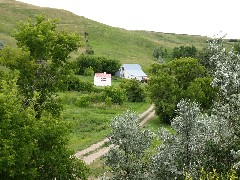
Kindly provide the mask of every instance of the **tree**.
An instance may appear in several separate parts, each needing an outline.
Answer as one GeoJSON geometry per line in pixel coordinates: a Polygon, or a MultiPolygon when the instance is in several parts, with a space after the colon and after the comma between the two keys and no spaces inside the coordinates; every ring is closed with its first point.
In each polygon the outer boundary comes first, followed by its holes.
{"type": "Polygon", "coordinates": [[[240,56],[234,52],[233,51],[227,52],[225,48],[223,48],[222,44],[218,45],[219,44],[215,43],[211,45],[215,49],[216,53],[210,59],[211,62],[215,63],[213,71],[213,80],[212,85],[219,88],[219,95],[220,99],[219,106],[221,110],[222,111],[227,115],[230,122],[229,122],[234,129],[235,135],[239,136],[240,138],[240,120],[239,122],[240,113],[239,108],[240,110],[240,74],[239,70],[240,66],[240,56]]]}
{"type": "Polygon", "coordinates": [[[123,81],[122,81],[120,85],[120,87],[124,89],[127,97],[128,101],[133,102],[143,102],[145,99],[145,94],[144,90],[141,86],[140,82],[135,79],[127,80],[127,79],[123,81]]]}
{"type": "Polygon", "coordinates": [[[202,65],[206,68],[207,68],[210,74],[213,75],[216,64],[216,62],[212,61],[211,58],[213,56],[218,52],[218,49],[214,47],[216,47],[216,45],[221,49],[223,49],[223,40],[221,39],[212,39],[208,41],[208,45],[205,47],[204,46],[200,52],[199,50],[198,57],[199,61],[201,65],[202,65]]]}
{"type": "Polygon", "coordinates": [[[214,87],[211,85],[212,81],[212,78],[207,78],[197,78],[192,81],[188,87],[186,92],[185,95],[186,98],[199,103],[204,110],[206,110],[211,109],[213,104],[216,100],[217,98],[218,88],[214,87]]]}
{"type": "Polygon", "coordinates": [[[113,179],[148,179],[148,168],[147,170],[148,163],[146,154],[146,150],[150,147],[153,137],[153,133],[147,130],[141,131],[139,123],[139,118],[135,113],[131,111],[127,111],[127,112],[114,118],[111,124],[111,129],[112,127],[111,133],[109,137],[110,143],[115,145],[115,147],[111,148],[107,155],[104,157],[106,166],[109,166],[113,175],[113,179]]]}
{"type": "Polygon", "coordinates": [[[177,177],[177,179],[183,178],[185,171],[195,179],[199,178],[202,166],[208,172],[215,168],[218,172],[227,173],[233,164],[234,160],[233,156],[231,153],[230,149],[233,148],[232,143],[232,139],[234,136],[232,129],[229,125],[227,119],[226,119],[215,114],[209,115],[201,112],[198,104],[187,100],[183,100],[178,104],[177,115],[172,121],[172,127],[176,133],[172,134],[163,128],[159,130],[159,137],[162,143],[158,149],[158,153],[152,157],[152,170],[154,179],[173,179],[177,177]]]}
{"type": "Polygon", "coordinates": [[[77,58],[76,63],[77,74],[82,75],[84,74],[85,69],[90,68],[90,67],[93,68],[94,72],[104,72],[109,73],[113,75],[115,75],[115,72],[119,69],[120,65],[120,63],[118,60],[106,58],[104,57],[99,57],[86,55],[82,55],[77,58]]]}
{"type": "MultiPolygon", "coordinates": [[[[148,84],[149,84],[148,88],[150,93],[150,96],[155,105],[156,109],[156,113],[164,122],[169,123],[172,118],[174,117],[177,104],[181,99],[185,98],[189,98],[193,100],[199,100],[195,94],[199,94],[198,90],[202,93],[204,93],[201,100],[202,102],[206,102],[208,95],[206,94],[211,94],[213,90],[212,88],[207,88],[207,86],[199,86],[196,91],[195,89],[190,93],[186,91],[190,91],[189,85],[193,86],[193,83],[196,78],[202,78],[207,77],[207,72],[205,68],[199,64],[197,60],[192,58],[182,58],[178,59],[162,64],[156,64],[151,68],[152,75],[150,79],[148,84]],[[190,98],[190,95],[194,96],[190,98]]],[[[208,104],[211,105],[211,103],[208,104]]]]}
{"type": "Polygon", "coordinates": [[[33,106],[31,105],[24,109],[21,102],[21,95],[19,94],[18,87],[16,84],[19,72],[6,69],[4,71],[0,71],[0,137],[0,177],[3,179],[77,179],[75,178],[87,179],[88,172],[88,168],[82,161],[75,158],[72,151],[67,148],[69,129],[69,125],[61,119],[46,115],[40,119],[35,119],[35,112],[33,106]]]}
{"type": "Polygon", "coordinates": [[[164,60],[164,58],[166,58],[168,54],[167,51],[167,49],[162,46],[154,48],[153,53],[153,57],[157,60],[161,62],[165,61],[164,60]]]}
{"type": "Polygon", "coordinates": [[[160,118],[163,122],[170,124],[170,120],[174,117],[174,111],[176,107],[177,102],[179,98],[178,97],[180,89],[177,83],[177,79],[174,77],[166,73],[160,73],[156,76],[153,76],[148,83],[149,87],[150,97],[155,105],[155,109],[156,113],[160,118]]]}
{"type": "Polygon", "coordinates": [[[197,50],[195,46],[191,45],[193,46],[185,46],[181,45],[180,47],[175,47],[173,50],[172,54],[172,58],[175,59],[176,57],[176,59],[188,57],[196,58],[197,54],[197,50]]]}
{"type": "MultiPolygon", "coordinates": [[[[57,26],[57,20],[51,19],[47,19],[42,16],[36,16],[35,22],[31,19],[26,23],[23,22],[18,24],[17,30],[14,35],[17,41],[18,46],[22,48],[29,53],[28,57],[21,58],[16,59],[14,63],[10,67],[13,69],[18,69],[20,73],[18,84],[24,97],[24,105],[29,107],[30,101],[33,97],[33,92],[38,92],[39,95],[35,104],[34,108],[36,112],[36,117],[40,118],[44,110],[49,110],[53,109],[53,105],[50,109],[48,109],[49,104],[56,104],[54,97],[58,89],[58,85],[60,78],[62,74],[61,69],[66,62],[67,58],[69,57],[69,53],[77,49],[81,45],[81,41],[80,36],[74,33],[68,33],[64,31],[59,32],[56,30],[57,26]]],[[[58,115],[60,108],[56,107],[52,114],[58,115]]],[[[8,56],[9,60],[5,58],[8,62],[4,63],[7,64],[13,58],[9,57],[8,56]]]]}
{"type": "MultiPolygon", "coordinates": [[[[232,52],[227,52],[219,42],[218,40],[213,40],[210,45],[214,51],[214,55],[208,60],[212,63],[213,71],[213,80],[211,84],[219,89],[219,95],[214,104],[213,103],[213,108],[208,110],[209,115],[200,112],[199,106],[197,104],[186,101],[181,101],[178,105],[178,116],[172,120],[172,126],[176,132],[175,134],[166,133],[166,130],[161,130],[160,133],[163,144],[160,146],[158,154],[153,157],[153,171],[156,179],[165,175],[166,177],[172,173],[173,177],[183,176],[183,172],[187,172],[189,174],[195,179],[203,175],[199,172],[203,167],[207,173],[211,173],[214,167],[215,171],[227,176],[233,166],[238,167],[240,161],[239,150],[240,138],[239,134],[240,126],[239,119],[240,115],[239,106],[240,99],[239,93],[240,85],[239,81],[240,77],[239,71],[240,63],[239,56],[232,52]]],[[[236,169],[235,175],[239,176],[239,169],[236,169]]]]}

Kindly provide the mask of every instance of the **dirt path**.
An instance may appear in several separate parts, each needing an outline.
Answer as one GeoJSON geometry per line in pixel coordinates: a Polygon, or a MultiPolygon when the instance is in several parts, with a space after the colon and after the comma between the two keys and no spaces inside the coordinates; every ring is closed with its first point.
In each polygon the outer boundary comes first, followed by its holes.
{"type": "MultiPolygon", "coordinates": [[[[108,152],[111,147],[113,147],[113,145],[111,145],[107,147],[102,147],[105,143],[109,141],[109,140],[110,139],[106,138],[101,141],[95,144],[94,144],[88,148],[85,149],[81,151],[76,152],[75,155],[76,157],[81,159],[87,163],[85,164],[90,164],[96,159],[102,156],[108,152]]],[[[141,121],[140,124],[140,126],[143,126],[148,120],[152,119],[155,115],[154,107],[152,104],[148,109],[139,116],[141,121]]]]}

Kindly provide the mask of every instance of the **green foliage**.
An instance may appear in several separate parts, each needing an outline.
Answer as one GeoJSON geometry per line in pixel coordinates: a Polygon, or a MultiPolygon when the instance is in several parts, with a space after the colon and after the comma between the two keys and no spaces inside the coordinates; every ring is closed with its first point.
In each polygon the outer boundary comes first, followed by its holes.
{"type": "MultiPolygon", "coordinates": [[[[189,58],[182,58],[180,59],[176,59],[167,63],[161,64],[156,64],[152,67],[151,71],[153,75],[151,77],[149,81],[149,88],[150,96],[156,107],[156,113],[165,123],[170,123],[170,119],[174,117],[176,106],[179,101],[184,98],[189,98],[193,100],[200,100],[205,103],[203,106],[206,105],[207,100],[214,95],[213,88],[207,87],[207,82],[203,84],[203,82],[208,80],[199,79],[202,83],[197,82],[196,78],[202,78],[207,77],[206,69],[198,63],[197,59],[189,58]],[[202,93],[202,97],[197,97],[197,93],[202,93]],[[192,90],[193,86],[198,86],[198,89],[193,89],[192,90]]],[[[210,101],[208,105],[211,106],[211,102],[210,101]]]]}
{"type": "Polygon", "coordinates": [[[90,68],[86,68],[84,71],[84,76],[93,76],[94,75],[94,71],[92,67],[88,67],[90,68]]]}
{"type": "Polygon", "coordinates": [[[200,63],[207,68],[210,74],[213,75],[214,73],[214,71],[217,65],[215,60],[211,59],[218,53],[220,49],[222,50],[224,49],[223,44],[223,39],[212,39],[208,41],[208,45],[207,47],[203,47],[202,51],[199,52],[198,58],[200,63]],[[215,48],[217,44],[218,48],[215,48]]]}
{"type": "Polygon", "coordinates": [[[78,71],[77,69],[77,73],[80,75],[83,75],[86,69],[91,67],[96,73],[99,72],[105,72],[114,75],[117,70],[118,70],[120,66],[120,62],[117,60],[107,58],[103,57],[99,57],[91,56],[82,55],[77,58],[77,60],[76,64],[78,71]]]}
{"type": "Polygon", "coordinates": [[[3,75],[0,81],[0,125],[1,129],[0,138],[0,178],[5,179],[74,179],[78,178],[83,179],[87,179],[89,169],[82,161],[75,158],[72,151],[67,148],[69,131],[69,125],[60,119],[51,116],[46,114],[39,119],[35,119],[35,112],[33,106],[31,105],[24,109],[20,100],[21,97],[18,91],[16,83],[17,80],[15,71],[11,73],[3,75]]]}
{"type": "Polygon", "coordinates": [[[211,72],[212,70],[212,64],[210,60],[210,59],[214,54],[214,52],[208,47],[204,47],[200,52],[199,50],[198,57],[199,61],[201,65],[202,65],[206,68],[211,72]]]}
{"type": "Polygon", "coordinates": [[[172,120],[172,126],[175,131],[174,135],[162,128],[159,132],[160,139],[162,143],[158,149],[158,153],[153,156],[153,164],[152,168],[154,172],[154,177],[157,179],[164,179],[167,177],[176,177],[180,178],[184,175],[183,171],[189,173],[194,179],[200,177],[200,169],[203,167],[210,172],[213,166],[219,172],[225,173],[230,169],[234,162],[233,154],[231,153],[231,149],[237,149],[237,147],[233,145],[234,134],[226,119],[219,116],[221,114],[214,114],[208,115],[201,112],[199,106],[195,103],[184,100],[179,103],[177,113],[179,115],[172,120]]]}
{"type": "Polygon", "coordinates": [[[106,97],[105,102],[107,106],[111,106],[112,104],[112,98],[110,97],[106,97]]]}
{"type": "Polygon", "coordinates": [[[165,73],[162,73],[157,76],[152,76],[148,84],[149,85],[150,97],[155,105],[155,109],[156,113],[160,118],[163,122],[170,124],[170,120],[174,115],[174,113],[178,99],[178,97],[180,94],[180,89],[177,83],[177,82],[176,78],[165,73]]]}
{"type": "Polygon", "coordinates": [[[233,48],[234,52],[237,52],[235,53],[240,54],[240,42],[236,42],[238,43],[234,43],[234,47],[233,48]]]}
{"type": "Polygon", "coordinates": [[[181,45],[180,47],[176,47],[173,49],[172,56],[173,59],[178,58],[176,59],[188,57],[196,58],[197,56],[197,51],[196,47],[192,45],[193,46],[185,46],[181,45]]]}
{"type": "MultiPolygon", "coordinates": [[[[207,172],[203,169],[205,168],[202,168],[200,174],[199,180],[238,180],[239,178],[236,171],[235,170],[231,168],[229,171],[230,172],[224,173],[220,173],[216,171],[216,169],[211,170],[213,171],[207,172]]],[[[187,180],[193,180],[193,177],[187,173],[186,174],[184,179],[187,180]]]]}
{"type": "Polygon", "coordinates": [[[111,129],[112,127],[111,133],[109,137],[110,143],[115,145],[115,147],[110,149],[107,155],[104,157],[106,161],[105,160],[106,165],[110,167],[112,175],[113,175],[113,179],[148,179],[148,173],[147,169],[148,163],[146,154],[146,150],[150,147],[151,143],[152,143],[153,135],[150,131],[146,130],[142,131],[139,124],[139,118],[135,113],[131,111],[127,111],[127,112],[114,118],[111,124],[111,129]]]}
{"type": "Polygon", "coordinates": [[[5,44],[4,42],[0,40],[0,50],[2,50],[4,48],[5,44]]]}
{"type": "Polygon", "coordinates": [[[141,83],[135,79],[130,79],[132,80],[125,79],[127,80],[122,81],[120,85],[121,88],[125,90],[127,99],[129,100],[127,101],[134,102],[143,102],[145,99],[145,95],[146,97],[144,90],[141,86],[141,83]]]}
{"type": "Polygon", "coordinates": [[[199,103],[203,109],[208,110],[206,109],[210,109],[213,104],[214,101],[216,101],[218,89],[211,86],[212,78],[195,78],[190,84],[187,89],[185,97],[193,101],[195,101],[199,103]]]}
{"type": "Polygon", "coordinates": [[[30,20],[26,23],[19,23],[17,30],[14,35],[17,41],[18,46],[27,50],[30,52],[30,56],[34,58],[36,62],[37,61],[46,60],[52,60],[53,64],[59,66],[63,62],[65,62],[69,55],[69,53],[75,50],[81,46],[80,41],[80,36],[74,33],[68,33],[64,31],[56,32],[56,28],[57,26],[58,20],[54,19],[47,19],[43,16],[36,16],[36,21],[30,20]]]}
{"type": "Polygon", "coordinates": [[[83,107],[81,108],[85,107],[88,107],[90,104],[90,99],[88,95],[84,95],[86,96],[82,96],[78,98],[77,99],[75,105],[79,107],[83,107]]]}
{"type": "MultiPolygon", "coordinates": [[[[58,90],[59,84],[62,74],[61,70],[69,55],[69,53],[77,49],[80,45],[80,36],[73,33],[67,33],[64,31],[56,32],[57,20],[47,19],[42,16],[36,16],[35,21],[31,19],[26,22],[20,22],[14,35],[17,41],[18,46],[25,50],[22,53],[19,49],[16,54],[13,50],[7,49],[3,52],[2,61],[3,64],[14,70],[17,69],[20,73],[18,83],[21,93],[24,97],[23,103],[27,108],[30,104],[36,91],[38,95],[34,106],[36,113],[36,117],[40,118],[44,110],[50,109],[44,106],[52,102],[56,104],[54,96],[58,90]]],[[[50,104],[51,108],[58,107],[53,112],[53,115],[59,115],[59,107],[50,104]]]]}
{"type": "Polygon", "coordinates": [[[79,77],[79,76],[72,74],[68,75],[67,75],[63,84],[64,84],[65,88],[63,90],[65,89],[69,91],[77,91],[90,92],[94,91],[94,87],[92,83],[85,81],[81,80],[79,77]]]}
{"type": "Polygon", "coordinates": [[[153,57],[157,60],[161,62],[163,62],[165,57],[167,57],[168,53],[167,54],[167,49],[162,46],[154,48],[153,53],[153,57]]]}
{"type": "Polygon", "coordinates": [[[109,87],[105,87],[104,92],[104,96],[106,97],[105,100],[108,97],[110,97],[112,102],[117,104],[122,105],[126,98],[125,95],[124,91],[120,88],[115,87],[111,86],[109,87]]]}

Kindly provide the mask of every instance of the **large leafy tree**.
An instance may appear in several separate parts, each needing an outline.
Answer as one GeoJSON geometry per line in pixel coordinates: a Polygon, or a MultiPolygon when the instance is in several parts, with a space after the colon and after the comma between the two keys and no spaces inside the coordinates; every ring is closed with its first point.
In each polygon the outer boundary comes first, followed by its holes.
{"type": "Polygon", "coordinates": [[[21,101],[20,102],[22,96],[19,94],[18,87],[16,84],[17,80],[17,72],[5,68],[1,68],[0,75],[0,175],[1,179],[78,179],[76,178],[87,179],[88,169],[84,163],[73,156],[73,152],[67,148],[68,136],[70,130],[68,125],[60,119],[52,117],[51,115],[42,117],[38,121],[35,117],[35,113],[34,109],[31,105],[26,108],[23,107],[21,101]]]}
{"type": "Polygon", "coordinates": [[[165,122],[170,123],[170,119],[174,117],[177,104],[182,98],[189,98],[194,101],[196,100],[200,100],[203,106],[202,107],[207,106],[205,105],[211,106],[213,102],[211,98],[215,95],[215,90],[210,85],[210,81],[206,79],[200,79],[207,77],[207,73],[206,68],[200,65],[196,59],[190,58],[183,58],[179,59],[176,59],[167,63],[161,64],[157,64],[153,65],[151,69],[152,75],[149,82],[149,88],[150,96],[152,100],[156,106],[156,112],[159,117],[165,122]],[[199,92],[201,92],[201,96],[197,96],[199,92]],[[197,86],[197,89],[193,88],[197,86]],[[208,95],[209,93],[213,96],[208,95]]]}
{"type": "MultiPolygon", "coordinates": [[[[58,89],[62,67],[64,66],[70,53],[75,50],[81,45],[81,41],[80,36],[74,33],[69,33],[65,31],[57,31],[57,25],[58,21],[54,19],[47,19],[43,16],[36,16],[35,20],[30,19],[28,22],[23,22],[19,23],[16,31],[14,35],[17,41],[18,46],[22,48],[25,51],[30,53],[27,56],[15,59],[12,63],[10,67],[13,69],[18,69],[20,73],[18,84],[24,97],[24,105],[27,106],[31,103],[30,102],[33,97],[33,92],[37,92],[38,96],[34,108],[36,112],[36,117],[40,118],[44,110],[50,110],[52,114],[59,114],[60,109],[56,102],[55,93],[58,89]]],[[[4,58],[7,62],[4,64],[9,65],[9,61],[12,57],[4,58]]]]}

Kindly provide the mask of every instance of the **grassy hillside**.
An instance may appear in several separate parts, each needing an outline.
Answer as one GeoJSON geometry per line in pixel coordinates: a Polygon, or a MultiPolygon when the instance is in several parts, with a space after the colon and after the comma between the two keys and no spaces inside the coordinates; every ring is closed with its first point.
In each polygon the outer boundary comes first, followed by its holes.
{"type": "MultiPolygon", "coordinates": [[[[12,0],[0,0],[0,40],[3,40],[7,45],[16,46],[16,42],[11,36],[15,29],[18,21],[25,21],[37,14],[43,14],[48,17],[61,19],[59,26],[62,29],[69,29],[70,31],[74,31],[83,35],[86,31],[88,34],[89,45],[94,49],[96,55],[100,55],[112,58],[119,59],[123,63],[139,63],[146,70],[154,61],[152,57],[152,52],[154,47],[162,45],[170,51],[175,47],[182,45],[193,45],[199,48],[203,46],[206,43],[207,37],[183,35],[160,33],[160,32],[134,31],[130,31],[119,28],[116,28],[105,25],[74,14],[68,11],[55,9],[38,7],[12,0]]],[[[79,54],[75,53],[74,52],[73,58],[79,54]]]]}

